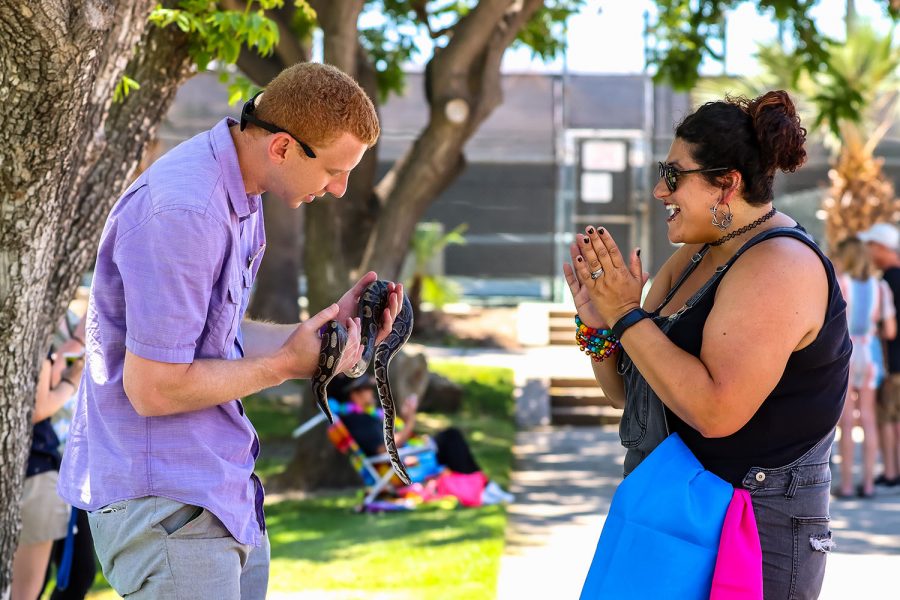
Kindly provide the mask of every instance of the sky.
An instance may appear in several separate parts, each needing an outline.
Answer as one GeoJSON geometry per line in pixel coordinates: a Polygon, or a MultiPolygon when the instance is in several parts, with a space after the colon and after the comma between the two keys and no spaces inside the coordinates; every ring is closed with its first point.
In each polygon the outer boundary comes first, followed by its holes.
{"type": "MultiPolygon", "coordinates": [[[[529,49],[508,50],[504,58],[504,72],[561,72],[565,65],[571,73],[638,73],[644,69],[644,12],[656,10],[653,0],[588,0],[583,10],[569,20],[568,49],[565,57],[548,64],[532,59],[529,49]]],[[[734,75],[752,75],[757,69],[754,54],[758,43],[773,40],[777,34],[777,27],[770,15],[759,15],[753,2],[748,2],[730,13],[726,32],[728,73],[734,75]]],[[[844,17],[847,0],[820,0],[812,12],[821,32],[838,39],[844,38],[844,17]]],[[[856,0],[857,13],[863,18],[868,18],[880,30],[888,30],[891,21],[884,15],[884,0],[856,0]]],[[[702,66],[703,74],[722,74],[722,63],[714,62],[702,66]]],[[[418,43],[422,48],[423,60],[429,56],[431,40],[423,35],[418,43]]],[[[378,15],[363,15],[362,24],[378,19],[378,15]]],[[[422,68],[422,64],[413,64],[412,69],[422,68]]]]}

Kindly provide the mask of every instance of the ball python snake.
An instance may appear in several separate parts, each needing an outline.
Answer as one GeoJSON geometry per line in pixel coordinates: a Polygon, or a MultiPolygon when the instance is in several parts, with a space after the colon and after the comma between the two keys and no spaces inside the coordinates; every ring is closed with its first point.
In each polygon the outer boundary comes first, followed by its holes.
{"type": "MultiPolygon", "coordinates": [[[[375,341],[385,309],[388,305],[388,281],[378,280],[368,286],[360,298],[359,313],[361,324],[361,343],[363,350],[361,360],[346,373],[351,378],[363,376],[374,356],[374,371],[377,393],[384,414],[383,429],[385,446],[395,473],[408,486],[411,481],[399,454],[394,435],[396,409],[388,378],[388,367],[392,359],[409,338],[413,327],[413,311],[409,299],[404,295],[402,306],[394,321],[392,329],[388,335],[376,348],[375,341]]],[[[326,385],[336,376],[335,371],[348,340],[348,333],[345,327],[337,321],[331,321],[323,328],[318,367],[311,381],[312,390],[319,407],[332,424],[333,418],[327,399],[326,385]]]]}

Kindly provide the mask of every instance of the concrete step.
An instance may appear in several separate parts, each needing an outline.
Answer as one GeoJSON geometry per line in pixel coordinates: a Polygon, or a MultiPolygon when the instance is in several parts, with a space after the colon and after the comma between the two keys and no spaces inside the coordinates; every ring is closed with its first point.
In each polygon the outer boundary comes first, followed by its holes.
{"type": "Polygon", "coordinates": [[[622,411],[609,406],[593,406],[559,407],[551,407],[551,425],[558,425],[589,426],[618,424],[621,418],[622,411]]]}
{"type": "Polygon", "coordinates": [[[550,345],[558,346],[569,345],[573,346],[576,344],[574,336],[574,329],[570,329],[563,331],[555,331],[551,330],[549,336],[549,341],[550,345]]]}
{"type": "Polygon", "coordinates": [[[550,401],[552,408],[561,407],[594,407],[607,406],[610,404],[602,394],[598,395],[594,394],[584,395],[568,392],[562,392],[555,394],[551,394],[550,401]]]}
{"type": "Polygon", "coordinates": [[[571,315],[564,317],[549,317],[549,324],[551,331],[560,330],[566,330],[571,331],[574,336],[575,326],[574,320],[571,315]]]}
{"type": "Polygon", "coordinates": [[[594,379],[578,377],[556,377],[550,379],[548,393],[550,400],[551,423],[557,425],[573,425],[588,426],[619,423],[621,415],[621,410],[610,407],[602,390],[594,379]]]}
{"type": "MultiPolygon", "coordinates": [[[[593,389],[600,390],[599,385],[593,377],[551,377],[549,381],[550,388],[568,388],[593,389]]],[[[587,361],[587,357],[584,357],[587,361]]]]}
{"type": "Polygon", "coordinates": [[[564,318],[568,319],[571,324],[574,320],[574,311],[566,310],[551,310],[547,313],[550,319],[560,318],[564,318]]]}

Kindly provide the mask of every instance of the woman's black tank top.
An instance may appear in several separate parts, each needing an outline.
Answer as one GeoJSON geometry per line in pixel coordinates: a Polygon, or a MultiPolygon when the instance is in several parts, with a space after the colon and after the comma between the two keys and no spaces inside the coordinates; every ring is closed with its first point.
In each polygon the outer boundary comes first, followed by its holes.
{"type": "MultiPolygon", "coordinates": [[[[804,454],[835,427],[841,414],[848,384],[851,343],[847,328],[846,307],[831,262],[800,226],[770,229],[749,240],[676,314],[662,318],[658,314],[700,262],[696,257],[653,315],[655,321],[670,319],[669,327],[662,327],[671,341],[684,350],[696,356],[700,355],[704,325],[711,311],[719,283],[744,252],[759,243],[780,235],[800,240],[816,252],[825,267],[828,280],[829,297],[824,323],[816,339],[808,346],[791,354],[781,379],[748,423],[732,435],[721,438],[706,438],[667,409],[665,410],[669,431],[678,433],[704,467],[739,488],[745,475],[752,467],[774,468],[789,464],[804,454]]],[[[758,310],[765,310],[764,296],[761,292],[758,310]]],[[[701,258],[708,246],[699,251],[701,258]]]]}

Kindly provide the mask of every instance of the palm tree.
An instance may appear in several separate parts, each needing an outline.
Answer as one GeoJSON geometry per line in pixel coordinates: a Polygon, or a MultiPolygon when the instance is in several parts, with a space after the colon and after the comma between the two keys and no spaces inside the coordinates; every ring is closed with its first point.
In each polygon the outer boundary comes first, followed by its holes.
{"type": "Polygon", "coordinates": [[[415,315],[421,316],[420,308],[424,300],[439,310],[446,303],[456,301],[459,297],[459,286],[454,282],[442,276],[435,267],[436,262],[441,256],[446,246],[453,244],[465,244],[464,233],[469,225],[463,223],[448,233],[444,233],[440,224],[435,222],[418,223],[410,244],[410,252],[408,256],[409,275],[404,277],[408,290],[408,295],[415,315]]]}
{"type": "Polygon", "coordinates": [[[845,45],[833,48],[829,74],[819,78],[819,92],[811,98],[819,113],[817,123],[827,126],[836,137],[836,157],[829,175],[831,186],[823,204],[826,215],[826,238],[831,245],[880,221],[895,222],[900,218],[900,204],[891,181],[886,178],[882,170],[883,160],[874,155],[875,149],[896,120],[900,85],[897,71],[900,66],[900,44],[895,44],[892,33],[880,35],[868,25],[855,24],[845,45]],[[858,112],[841,110],[851,102],[857,102],[858,112]]]}
{"type": "Polygon", "coordinates": [[[705,81],[694,93],[700,99],[721,95],[723,90],[752,97],[770,89],[791,89],[801,119],[824,133],[827,147],[833,152],[833,163],[828,175],[832,183],[822,203],[826,215],[825,234],[829,246],[880,221],[896,222],[900,217],[900,204],[892,184],[884,175],[882,168],[883,161],[874,155],[875,148],[896,120],[900,85],[900,45],[894,42],[893,31],[881,35],[868,24],[856,18],[849,29],[846,43],[829,45],[828,70],[813,75],[800,71],[798,60],[778,43],[760,45],[757,56],[764,70],[754,78],[716,78],[705,81]]]}

